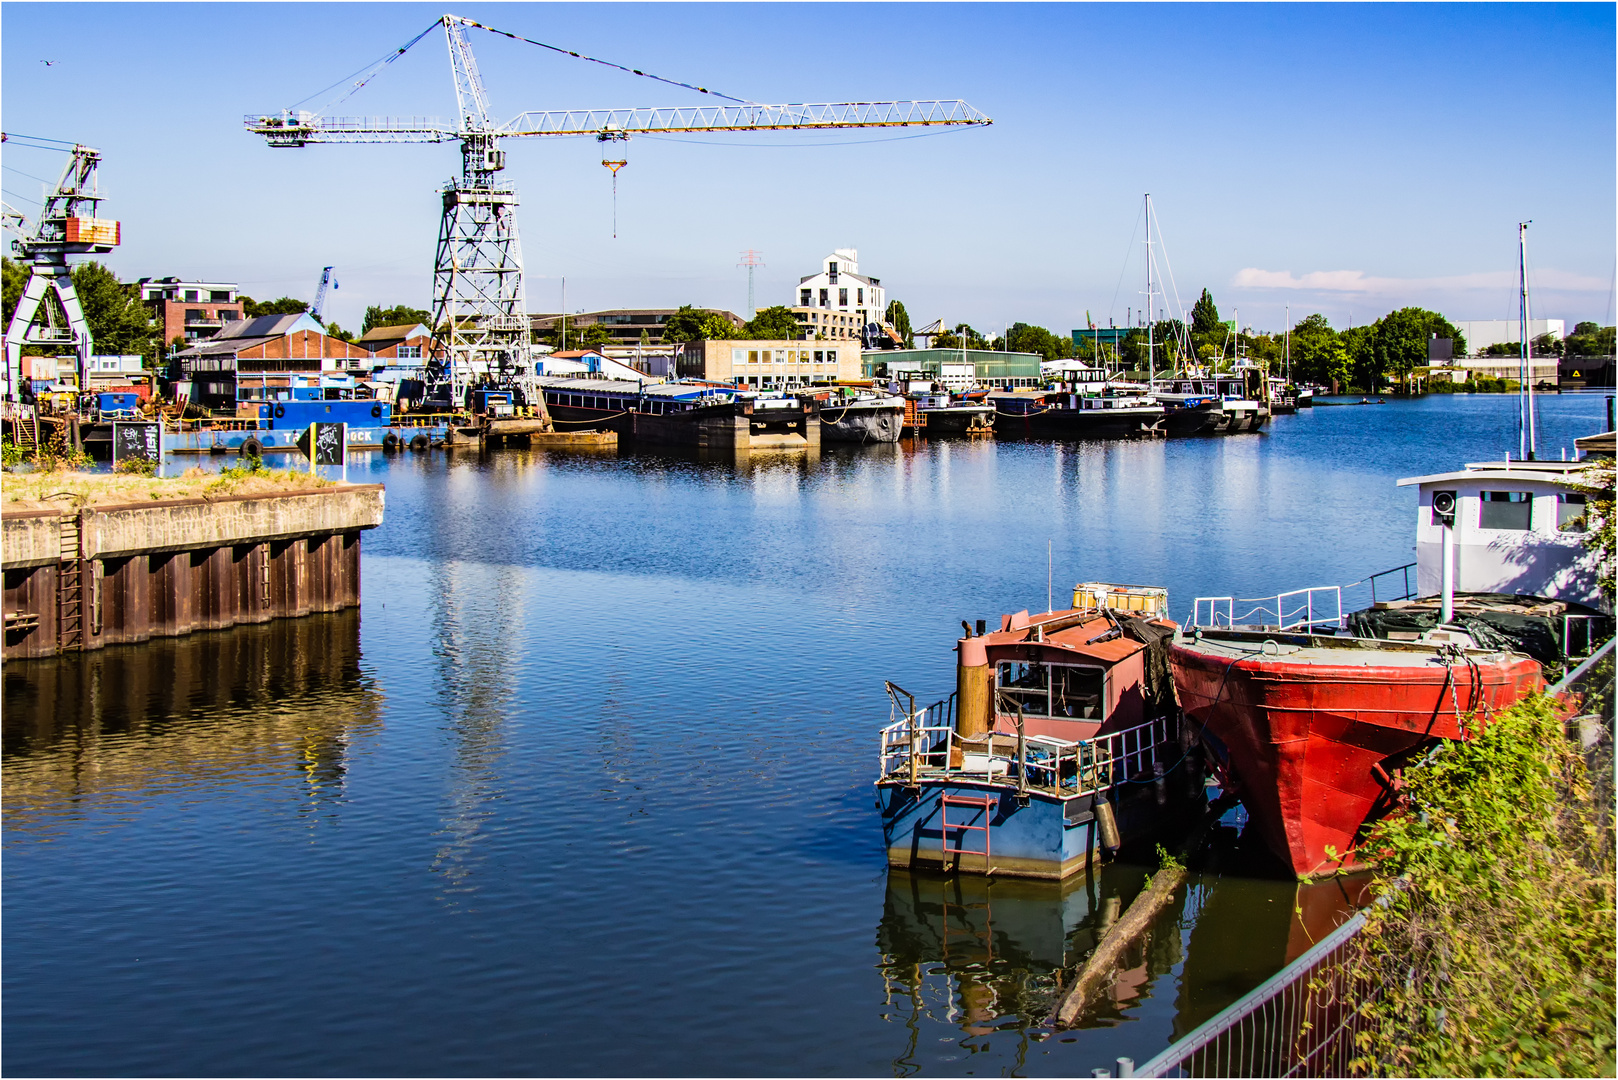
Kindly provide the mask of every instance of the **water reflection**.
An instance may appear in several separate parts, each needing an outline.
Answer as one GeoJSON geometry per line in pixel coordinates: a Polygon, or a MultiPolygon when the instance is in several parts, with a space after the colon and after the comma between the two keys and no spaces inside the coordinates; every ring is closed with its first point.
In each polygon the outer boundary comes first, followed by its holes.
{"type": "Polygon", "coordinates": [[[359,611],[350,610],[44,660],[8,663],[3,672],[5,709],[0,734],[5,775],[0,804],[9,831],[52,830],[108,804],[137,808],[150,796],[175,789],[192,792],[254,780],[296,777],[303,813],[332,814],[342,795],[352,740],[380,727],[381,694],[361,667],[359,611]]]}

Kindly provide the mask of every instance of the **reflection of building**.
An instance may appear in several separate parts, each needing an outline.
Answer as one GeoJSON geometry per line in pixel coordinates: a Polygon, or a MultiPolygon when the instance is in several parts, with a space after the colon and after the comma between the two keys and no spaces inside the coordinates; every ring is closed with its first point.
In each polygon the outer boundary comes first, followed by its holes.
{"type": "Polygon", "coordinates": [[[167,344],[180,337],[187,345],[217,335],[228,322],[242,318],[243,312],[235,284],[188,281],[170,277],[161,279],[141,278],[138,283],[143,303],[151,309],[162,330],[162,341],[167,344]]]}
{"type": "Polygon", "coordinates": [[[90,651],[72,663],[10,663],[6,667],[7,695],[2,727],[5,783],[0,792],[7,828],[30,830],[83,821],[85,805],[105,796],[189,787],[213,790],[237,780],[261,784],[271,777],[298,778],[304,796],[329,801],[343,783],[349,742],[378,724],[382,698],[360,667],[359,611],[353,610],[245,626],[227,631],[153,640],[138,647],[90,651]]]}
{"type": "Polygon", "coordinates": [[[676,356],[676,369],[680,377],[742,385],[751,388],[777,388],[860,377],[860,348],[856,342],[840,343],[781,340],[720,340],[685,343],[676,356]]]}

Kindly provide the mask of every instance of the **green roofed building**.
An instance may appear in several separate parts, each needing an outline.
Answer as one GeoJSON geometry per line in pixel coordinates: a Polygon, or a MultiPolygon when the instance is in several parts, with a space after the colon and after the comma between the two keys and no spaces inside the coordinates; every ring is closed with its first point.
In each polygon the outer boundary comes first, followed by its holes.
{"type": "Polygon", "coordinates": [[[973,385],[1027,387],[1041,385],[1041,355],[1035,353],[958,349],[870,350],[863,353],[862,370],[866,378],[896,378],[902,373],[916,373],[952,387],[964,387],[973,385]]]}

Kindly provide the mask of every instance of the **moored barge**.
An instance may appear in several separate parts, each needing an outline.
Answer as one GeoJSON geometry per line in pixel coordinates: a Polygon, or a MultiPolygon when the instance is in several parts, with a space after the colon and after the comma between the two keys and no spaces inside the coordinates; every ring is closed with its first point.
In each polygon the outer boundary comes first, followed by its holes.
{"type": "Polygon", "coordinates": [[[897,718],[881,731],[877,798],[890,865],[1052,879],[1066,878],[1124,842],[1149,834],[1162,822],[1167,802],[1192,774],[1190,768],[1165,777],[1189,756],[1183,748],[1163,650],[1174,625],[1167,621],[1164,590],[1090,584],[1077,588],[1073,608],[1034,616],[1025,611],[1002,617],[1000,629],[986,633],[982,622],[958,641],[957,690],[942,701],[918,709],[912,696],[887,683],[897,718]]]}

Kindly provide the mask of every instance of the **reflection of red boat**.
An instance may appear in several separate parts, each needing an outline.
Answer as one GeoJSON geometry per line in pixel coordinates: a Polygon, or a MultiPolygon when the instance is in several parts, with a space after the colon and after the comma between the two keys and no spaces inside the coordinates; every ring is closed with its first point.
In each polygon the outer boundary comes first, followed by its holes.
{"type": "Polygon", "coordinates": [[[1398,769],[1436,738],[1467,738],[1467,715],[1476,711],[1476,723],[1543,685],[1538,663],[1522,655],[1418,642],[1398,642],[1279,631],[1204,630],[1193,636],[1179,635],[1170,648],[1170,664],[1188,724],[1198,728],[1271,850],[1302,876],[1356,865],[1350,854],[1362,824],[1387,811],[1396,799],[1398,769]]]}

